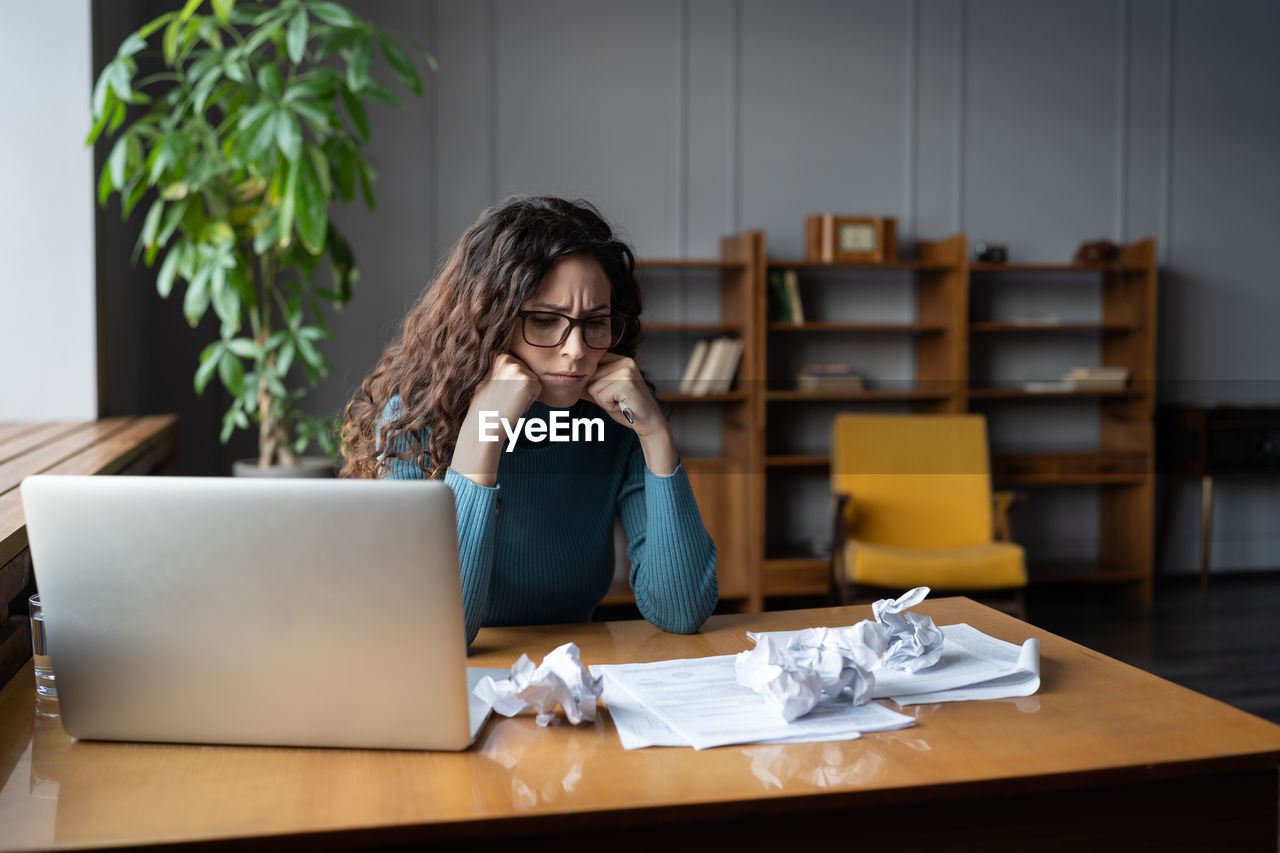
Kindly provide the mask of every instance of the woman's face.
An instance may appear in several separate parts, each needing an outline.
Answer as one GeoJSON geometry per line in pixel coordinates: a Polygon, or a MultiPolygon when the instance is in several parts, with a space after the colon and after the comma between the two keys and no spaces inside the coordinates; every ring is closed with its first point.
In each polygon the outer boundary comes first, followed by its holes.
{"type": "MultiPolygon", "coordinates": [[[[518,320],[509,340],[509,352],[522,361],[536,374],[542,386],[539,401],[553,408],[569,408],[584,394],[587,381],[595,374],[598,363],[606,350],[589,348],[585,343],[582,326],[575,326],[560,346],[542,347],[529,344],[522,335],[521,324],[518,320]]],[[[568,256],[557,261],[543,277],[537,289],[523,305],[521,310],[553,312],[577,319],[610,313],[611,307],[611,290],[609,281],[599,263],[591,257],[568,256]]]]}

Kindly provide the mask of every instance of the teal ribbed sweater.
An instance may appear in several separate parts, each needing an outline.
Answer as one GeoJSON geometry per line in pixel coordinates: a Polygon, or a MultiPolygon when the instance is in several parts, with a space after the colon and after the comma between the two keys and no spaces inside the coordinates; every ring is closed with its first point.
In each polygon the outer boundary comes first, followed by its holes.
{"type": "MultiPolygon", "coordinates": [[[[694,633],[714,609],[717,599],[715,546],[704,528],[683,463],[667,478],[648,472],[637,436],[608,417],[596,404],[580,400],[569,412],[570,417],[600,417],[604,423],[604,441],[530,443],[522,437],[511,452],[502,452],[495,487],[482,487],[449,468],[444,479],[455,494],[464,612],[468,645],[482,626],[586,622],[610,587],[614,568],[613,523],[620,514],[627,534],[631,586],[640,612],[655,626],[677,633],[694,633]]],[[[411,463],[390,459],[387,476],[396,479],[424,478],[425,473],[411,463]]],[[[535,402],[525,417],[549,420],[549,407],[535,402]]],[[[388,413],[400,407],[398,397],[388,405],[388,413]]]]}

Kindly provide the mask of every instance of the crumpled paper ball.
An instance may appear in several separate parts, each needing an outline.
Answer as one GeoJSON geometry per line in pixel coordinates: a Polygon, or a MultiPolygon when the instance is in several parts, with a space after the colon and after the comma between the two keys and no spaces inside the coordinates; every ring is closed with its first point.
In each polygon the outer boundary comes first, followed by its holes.
{"type": "Polygon", "coordinates": [[[537,711],[536,721],[539,726],[547,726],[554,720],[557,705],[564,709],[566,718],[574,725],[595,719],[597,702],[603,691],[602,678],[593,677],[580,660],[580,651],[571,641],[550,652],[536,669],[527,655],[522,654],[512,667],[509,678],[497,681],[487,676],[478,683],[473,692],[502,716],[513,716],[531,707],[537,711]]]}
{"type": "Polygon", "coordinates": [[[887,633],[882,625],[865,620],[859,624],[842,628],[810,628],[779,643],[767,636],[760,637],[755,648],[739,654],[735,659],[735,672],[738,683],[760,693],[768,706],[779,712],[789,722],[811,711],[825,694],[834,699],[849,691],[854,705],[864,704],[869,701],[874,683],[873,669],[887,644],[887,633]]]}
{"type": "Polygon", "coordinates": [[[737,655],[735,659],[735,673],[738,683],[760,693],[767,705],[782,715],[788,722],[806,714],[817,704],[824,690],[823,677],[812,665],[795,660],[792,652],[774,644],[770,638],[763,636],[754,648],[737,655]]]}
{"type": "Polygon", "coordinates": [[[881,659],[880,665],[885,668],[915,672],[937,663],[942,653],[943,635],[930,617],[908,612],[907,609],[923,601],[930,591],[927,586],[915,587],[897,599],[882,599],[871,605],[875,619],[884,626],[888,633],[888,644],[881,659]]]}

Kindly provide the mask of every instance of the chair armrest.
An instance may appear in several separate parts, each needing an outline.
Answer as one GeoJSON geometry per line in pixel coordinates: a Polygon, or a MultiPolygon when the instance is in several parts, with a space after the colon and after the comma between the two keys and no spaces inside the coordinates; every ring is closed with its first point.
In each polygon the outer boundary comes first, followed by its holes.
{"type": "Polygon", "coordinates": [[[1007,542],[1012,541],[1012,532],[1008,514],[1014,503],[1023,498],[1023,494],[1010,491],[993,491],[992,495],[993,509],[993,540],[1007,542]]]}
{"type": "Polygon", "coordinates": [[[828,598],[832,603],[849,604],[850,593],[845,574],[844,553],[849,531],[845,513],[852,512],[851,495],[847,493],[832,493],[832,539],[831,572],[829,582],[828,598]]]}

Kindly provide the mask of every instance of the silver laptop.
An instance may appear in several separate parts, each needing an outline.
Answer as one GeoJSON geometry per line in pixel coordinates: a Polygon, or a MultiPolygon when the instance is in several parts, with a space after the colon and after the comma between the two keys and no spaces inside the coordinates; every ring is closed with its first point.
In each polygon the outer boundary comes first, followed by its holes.
{"type": "Polygon", "coordinates": [[[76,738],[167,742],[454,750],[467,748],[489,711],[469,690],[487,671],[467,670],[453,495],[444,483],[374,481],[40,475],[25,478],[21,488],[35,576],[44,603],[45,623],[64,729],[76,738]]]}

